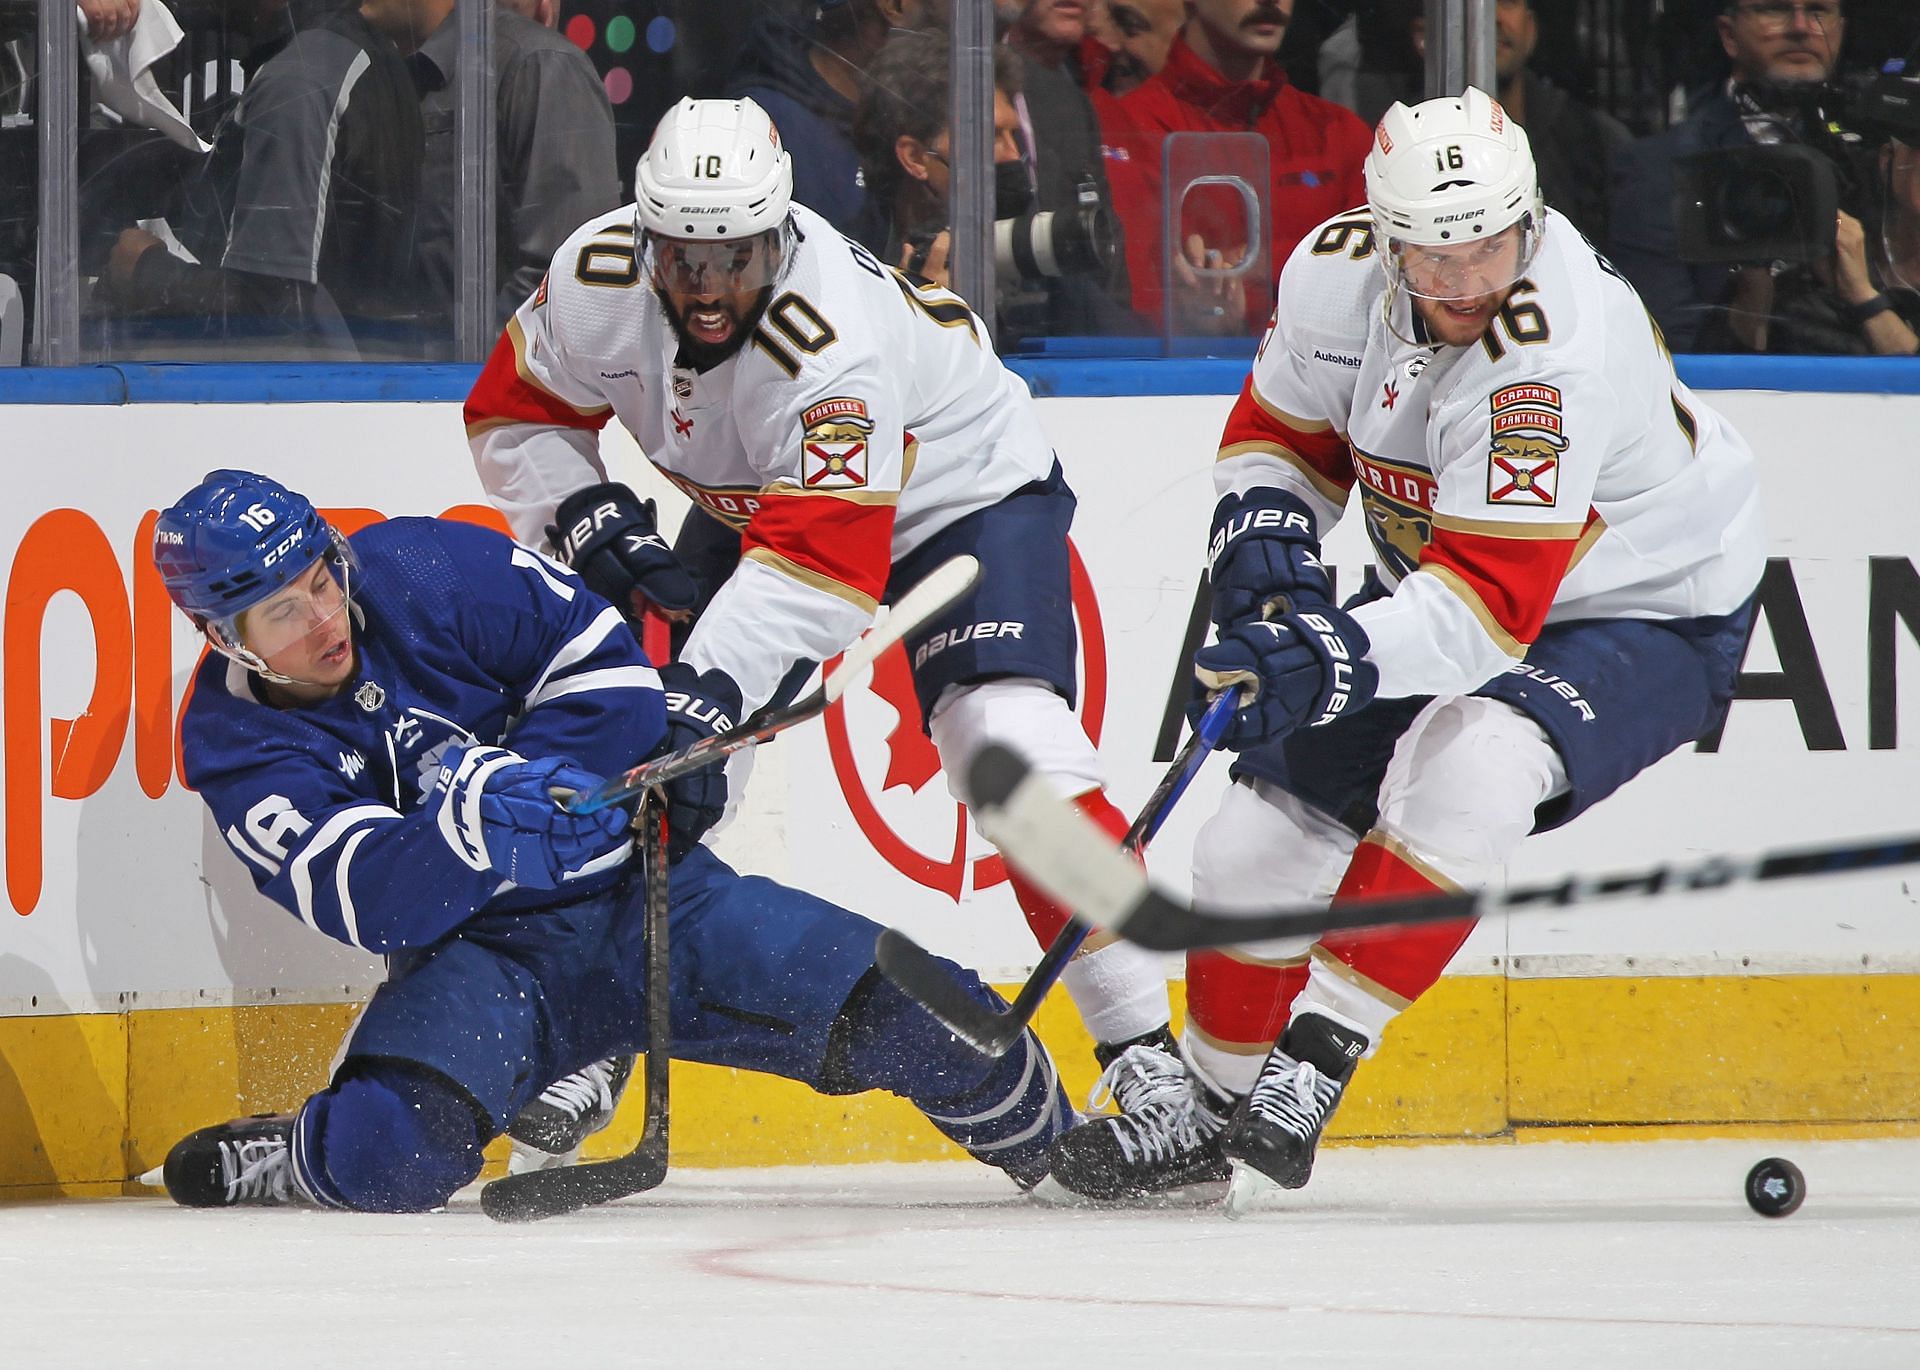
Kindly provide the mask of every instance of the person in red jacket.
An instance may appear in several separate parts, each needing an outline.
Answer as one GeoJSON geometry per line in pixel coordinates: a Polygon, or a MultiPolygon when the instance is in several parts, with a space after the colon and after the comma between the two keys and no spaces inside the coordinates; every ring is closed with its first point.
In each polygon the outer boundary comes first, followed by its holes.
{"type": "Polygon", "coordinates": [[[1189,0],[1190,16],[1160,72],[1103,110],[1109,179],[1125,231],[1134,308],[1151,320],[1164,317],[1163,142],[1176,132],[1258,132],[1268,141],[1270,248],[1265,265],[1252,279],[1196,278],[1188,268],[1231,266],[1246,259],[1245,218],[1238,196],[1229,188],[1203,188],[1186,199],[1179,228],[1181,252],[1177,261],[1175,332],[1258,333],[1272,305],[1272,275],[1305,233],[1327,217],[1365,201],[1361,171],[1371,132],[1354,113],[1292,87],[1274,56],[1291,16],[1293,0],[1189,0]]]}

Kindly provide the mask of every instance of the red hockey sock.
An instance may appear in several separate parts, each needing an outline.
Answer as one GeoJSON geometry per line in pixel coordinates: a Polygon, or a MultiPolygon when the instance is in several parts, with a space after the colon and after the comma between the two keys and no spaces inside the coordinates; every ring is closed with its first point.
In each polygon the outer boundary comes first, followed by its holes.
{"type": "MultiPolygon", "coordinates": [[[[1009,881],[1016,899],[1041,946],[1049,946],[1071,917],[1070,911],[1056,904],[1023,877],[1009,861],[1007,868],[1009,881]]],[[[1110,801],[1102,790],[1097,789],[1080,794],[1073,802],[1117,840],[1124,837],[1130,825],[1125,817],[1110,801]]]]}
{"type": "MultiPolygon", "coordinates": [[[[1330,935],[1319,944],[1321,950],[1348,965],[1362,977],[1411,1002],[1433,984],[1473,928],[1475,919],[1464,919],[1395,929],[1330,935]]],[[[1453,891],[1453,887],[1436,882],[1374,836],[1367,837],[1357,847],[1334,899],[1339,902],[1453,891]]]]}
{"type": "Polygon", "coordinates": [[[1263,1048],[1275,1041],[1284,1026],[1291,1003],[1307,982],[1308,970],[1304,956],[1297,964],[1261,965],[1235,960],[1215,950],[1189,952],[1187,959],[1187,1022],[1221,1045],[1263,1048]]]}

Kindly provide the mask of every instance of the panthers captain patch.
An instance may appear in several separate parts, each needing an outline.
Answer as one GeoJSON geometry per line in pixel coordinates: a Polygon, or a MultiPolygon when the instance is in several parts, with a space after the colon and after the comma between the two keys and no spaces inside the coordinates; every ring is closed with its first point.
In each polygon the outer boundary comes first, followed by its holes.
{"type": "Polygon", "coordinates": [[[803,482],[808,489],[857,488],[867,486],[868,440],[874,428],[863,400],[837,396],[820,402],[807,409],[802,416],[803,482]]]}
{"type": "Polygon", "coordinates": [[[1489,455],[1487,495],[1488,503],[1548,507],[1556,505],[1560,455],[1568,445],[1563,429],[1561,393],[1556,386],[1531,382],[1502,389],[1491,396],[1491,445],[1489,455]]]}

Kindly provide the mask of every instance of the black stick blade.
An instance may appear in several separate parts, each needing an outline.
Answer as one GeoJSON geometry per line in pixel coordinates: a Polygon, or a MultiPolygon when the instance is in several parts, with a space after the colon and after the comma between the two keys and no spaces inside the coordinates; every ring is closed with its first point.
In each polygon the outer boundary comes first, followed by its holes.
{"type": "Polygon", "coordinates": [[[963,1041],[986,1055],[999,1057],[1024,1034],[1026,1020],[1005,1012],[996,1012],[972,998],[954,977],[951,966],[894,928],[883,929],[876,942],[875,960],[884,975],[963,1041]]]}
{"type": "Polygon", "coordinates": [[[664,1181],[668,1168],[665,1156],[643,1149],[614,1159],[506,1176],[487,1184],[481,1192],[481,1209],[489,1218],[502,1223],[532,1222],[563,1215],[654,1189],[664,1181]]]}

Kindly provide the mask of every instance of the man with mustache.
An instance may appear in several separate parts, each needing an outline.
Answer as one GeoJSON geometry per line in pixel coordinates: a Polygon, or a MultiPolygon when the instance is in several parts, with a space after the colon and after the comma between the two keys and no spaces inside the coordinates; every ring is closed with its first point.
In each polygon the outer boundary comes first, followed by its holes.
{"type": "MultiPolygon", "coordinates": [[[[548,279],[509,324],[465,405],[470,443],[481,480],[523,542],[547,541],[611,602],[631,609],[657,567],[653,507],[607,477],[598,432],[617,416],[661,475],[739,538],[740,557],[701,611],[678,655],[728,696],[737,717],[773,699],[792,670],[840,653],[887,603],[956,553],[976,554],[984,569],[974,589],[904,642],[922,717],[960,803],[968,762],[990,741],[1012,745],[1116,836],[1128,825],[1106,796],[1099,757],[1072,711],[1078,671],[1067,536],[1075,504],[1023,383],[1000,362],[976,314],[952,292],[896,271],[792,198],[792,165],[774,125],[752,100],[684,100],[666,115],[636,173],[638,203],[585,224],[557,253],[548,279]]],[[[1170,1006],[1157,957],[1112,941],[1077,959],[1062,977],[1096,1042],[1116,1053],[1143,1035],[1165,1040],[1170,1006]]],[[[1012,890],[1040,942],[1050,944],[1068,915],[1014,871],[1012,890]]]]}
{"type": "Polygon", "coordinates": [[[1185,132],[1258,132],[1269,144],[1270,262],[1282,261],[1309,228],[1362,198],[1361,166],[1369,132],[1352,112],[1293,87],[1275,57],[1289,23],[1294,0],[1189,0],[1190,15],[1159,73],[1117,102],[1104,132],[1109,150],[1109,176],[1125,231],[1135,310],[1151,321],[1163,319],[1165,289],[1174,288],[1182,315],[1175,320],[1178,331],[1253,334],[1264,322],[1271,302],[1270,279],[1242,282],[1244,289],[1215,293],[1193,287],[1188,268],[1222,268],[1244,260],[1249,249],[1240,199],[1226,188],[1207,188],[1185,200],[1170,283],[1163,225],[1163,197],[1176,188],[1163,185],[1163,145],[1170,134],[1185,132]]]}
{"type": "Polygon", "coordinates": [[[1821,133],[1829,105],[1837,109],[1841,102],[1832,88],[1846,32],[1844,0],[1726,0],[1715,23],[1732,71],[1723,87],[1698,104],[1680,125],[1630,148],[1615,166],[1611,250],[1615,261],[1635,284],[1676,351],[1864,351],[1859,322],[1830,300],[1826,289],[1804,268],[1776,276],[1769,267],[1686,263],[1678,257],[1673,203],[1674,163],[1686,155],[1713,150],[1802,142],[1821,133]]]}
{"type": "MultiPolygon", "coordinates": [[[[1684,386],[1635,292],[1541,196],[1525,132],[1490,97],[1471,87],[1462,96],[1391,107],[1366,162],[1367,206],[1334,217],[1306,238],[1282,270],[1279,307],[1219,442],[1208,556],[1216,642],[1195,654],[1197,684],[1208,691],[1253,685],[1227,737],[1235,781],[1194,843],[1195,895],[1222,909],[1432,893],[1494,885],[1526,836],[1562,825],[1724,718],[1749,630],[1765,549],[1752,456],[1740,435],[1684,386]],[[1357,495],[1375,555],[1361,590],[1338,607],[1318,558],[1323,537],[1357,495]]],[[[1218,1180],[1235,1164],[1229,1207],[1271,1185],[1300,1188],[1356,1065],[1442,972],[1472,926],[1459,922],[1191,953],[1183,1051],[1131,1048],[1106,1079],[1162,1100],[1151,1134],[1143,1116],[1092,1120],[1056,1144],[1049,1182],[1097,1199],[1125,1199],[1218,1180]]]]}

